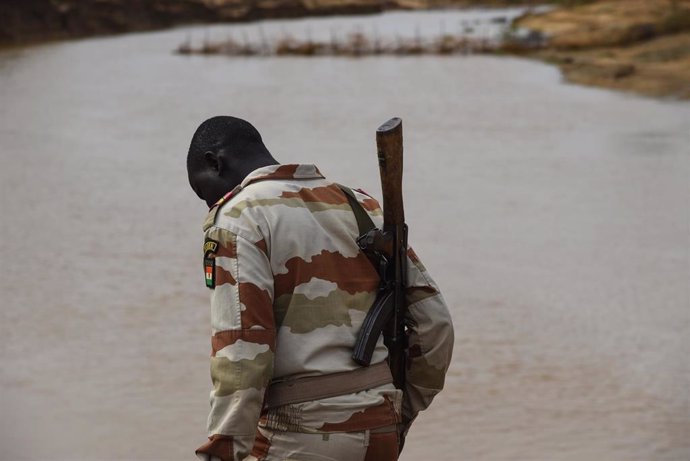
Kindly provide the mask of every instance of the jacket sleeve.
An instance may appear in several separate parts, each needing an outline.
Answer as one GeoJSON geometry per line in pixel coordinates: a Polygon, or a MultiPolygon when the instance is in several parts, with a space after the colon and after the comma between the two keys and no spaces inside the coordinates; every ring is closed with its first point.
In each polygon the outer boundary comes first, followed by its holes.
{"type": "Polygon", "coordinates": [[[446,373],[450,364],[454,342],[454,331],[449,311],[437,286],[413,250],[409,247],[407,255],[408,275],[406,294],[407,308],[406,323],[409,335],[408,363],[402,410],[403,421],[408,427],[419,412],[427,408],[436,394],[442,390],[446,373]]]}
{"type": "Polygon", "coordinates": [[[195,451],[201,460],[213,455],[223,461],[244,459],[250,452],[253,444],[265,390],[272,376],[275,344],[275,329],[272,305],[273,293],[273,277],[263,240],[253,241],[216,226],[207,230],[204,248],[216,248],[205,256],[206,271],[212,270],[214,287],[211,296],[212,345],[211,362],[211,374],[213,389],[210,394],[211,409],[208,419],[208,429],[209,441],[195,451]]]}

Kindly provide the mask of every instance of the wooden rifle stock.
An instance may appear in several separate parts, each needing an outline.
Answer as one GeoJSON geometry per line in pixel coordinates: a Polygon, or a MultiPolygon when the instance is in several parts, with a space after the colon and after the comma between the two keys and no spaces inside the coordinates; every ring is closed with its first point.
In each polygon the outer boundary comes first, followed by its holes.
{"type": "Polygon", "coordinates": [[[358,241],[365,252],[378,255],[381,284],[377,298],[367,315],[358,336],[353,353],[353,359],[361,365],[369,365],[379,335],[383,332],[384,340],[389,352],[389,364],[396,388],[403,389],[405,384],[406,338],[404,320],[406,307],[405,303],[407,235],[407,227],[404,220],[404,212],[402,195],[403,148],[402,141],[402,120],[394,117],[379,127],[376,133],[378,160],[382,186],[384,223],[383,230],[376,229],[361,237],[358,241]]]}
{"type": "Polygon", "coordinates": [[[376,132],[377,150],[383,197],[383,205],[384,227],[404,224],[404,212],[402,192],[403,155],[402,132],[402,120],[398,118],[392,118],[379,127],[376,132]]]}
{"type": "Polygon", "coordinates": [[[378,128],[376,135],[379,167],[382,187],[383,200],[384,234],[390,235],[390,250],[386,256],[388,260],[386,279],[393,297],[392,302],[394,307],[392,317],[384,329],[384,341],[389,351],[389,362],[395,386],[400,389],[404,389],[406,372],[406,351],[407,345],[404,320],[406,308],[405,300],[407,249],[407,227],[405,223],[402,190],[403,156],[402,123],[401,118],[392,118],[378,128]]]}

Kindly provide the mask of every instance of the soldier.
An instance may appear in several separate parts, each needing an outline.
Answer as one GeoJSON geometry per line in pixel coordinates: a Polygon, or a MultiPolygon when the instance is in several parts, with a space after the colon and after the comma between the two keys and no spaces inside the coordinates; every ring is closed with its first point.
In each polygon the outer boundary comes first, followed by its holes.
{"type": "MultiPolygon", "coordinates": [[[[453,346],[453,329],[449,313],[438,288],[411,248],[408,252],[407,317],[409,336],[407,382],[403,393],[394,387],[386,361],[388,352],[380,337],[370,367],[360,367],[350,358],[356,335],[375,298],[379,281],[378,274],[355,242],[359,229],[346,196],[337,185],[326,180],[313,164],[279,165],[262,142],[260,134],[249,122],[233,117],[217,116],[203,122],[193,136],[187,160],[190,187],[211,208],[204,225],[203,259],[205,284],[211,291],[212,350],[211,359],[211,409],[208,421],[209,441],[195,451],[200,459],[209,460],[396,460],[400,434],[405,433],[420,410],[426,409],[435,395],[442,389],[453,346]]],[[[354,196],[378,226],[383,212],[376,200],[357,190],[354,196]]]]}

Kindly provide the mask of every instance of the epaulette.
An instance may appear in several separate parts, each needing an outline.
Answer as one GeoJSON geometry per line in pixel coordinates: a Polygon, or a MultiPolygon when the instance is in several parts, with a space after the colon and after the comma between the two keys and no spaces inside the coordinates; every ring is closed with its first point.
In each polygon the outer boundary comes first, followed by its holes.
{"type": "Polygon", "coordinates": [[[374,197],[362,189],[360,188],[359,188],[354,189],[354,190],[373,199],[374,197]]]}
{"type": "Polygon", "coordinates": [[[241,185],[237,185],[234,189],[227,193],[216,202],[211,208],[204,222],[203,227],[204,232],[215,224],[218,212],[223,205],[228,201],[242,189],[241,185]]]}

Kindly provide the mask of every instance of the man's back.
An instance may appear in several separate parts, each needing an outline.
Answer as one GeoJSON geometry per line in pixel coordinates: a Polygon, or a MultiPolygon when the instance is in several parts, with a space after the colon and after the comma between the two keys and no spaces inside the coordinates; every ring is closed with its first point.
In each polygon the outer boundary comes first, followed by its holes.
{"type": "MultiPolygon", "coordinates": [[[[273,310],[277,334],[274,379],[292,378],[348,371],[359,367],[350,359],[355,339],[366,313],[373,302],[380,279],[369,261],[359,250],[355,240],[359,232],[352,211],[345,196],[338,186],[325,180],[313,166],[299,166],[305,171],[301,179],[277,179],[252,182],[233,200],[223,208],[219,222],[232,226],[243,220],[246,227],[255,227],[266,246],[265,251],[273,278],[273,310]]],[[[373,199],[360,195],[375,220],[382,213],[373,199]]],[[[386,360],[386,350],[381,343],[376,352],[374,363],[386,360]]],[[[277,168],[277,175],[293,167],[288,165],[277,168]]]]}
{"type": "MultiPolygon", "coordinates": [[[[395,425],[399,420],[400,392],[390,383],[355,393],[262,409],[263,398],[259,397],[269,380],[280,381],[351,371],[361,368],[350,358],[356,335],[376,295],[380,278],[369,261],[359,250],[355,242],[358,228],[347,198],[337,185],[326,181],[313,165],[275,165],[262,168],[249,175],[237,190],[211,211],[205,225],[206,241],[219,243],[214,259],[216,277],[212,302],[216,370],[213,383],[221,383],[229,372],[256,386],[225,386],[222,392],[214,391],[214,401],[243,400],[242,419],[235,420],[236,430],[248,432],[261,412],[261,427],[275,430],[312,433],[319,432],[360,431],[395,425]]],[[[380,222],[381,209],[375,200],[358,193],[358,197],[373,219],[380,222]]],[[[385,362],[387,351],[380,338],[371,363],[385,362]]],[[[227,423],[225,405],[218,405],[218,422],[227,423]]]]}

